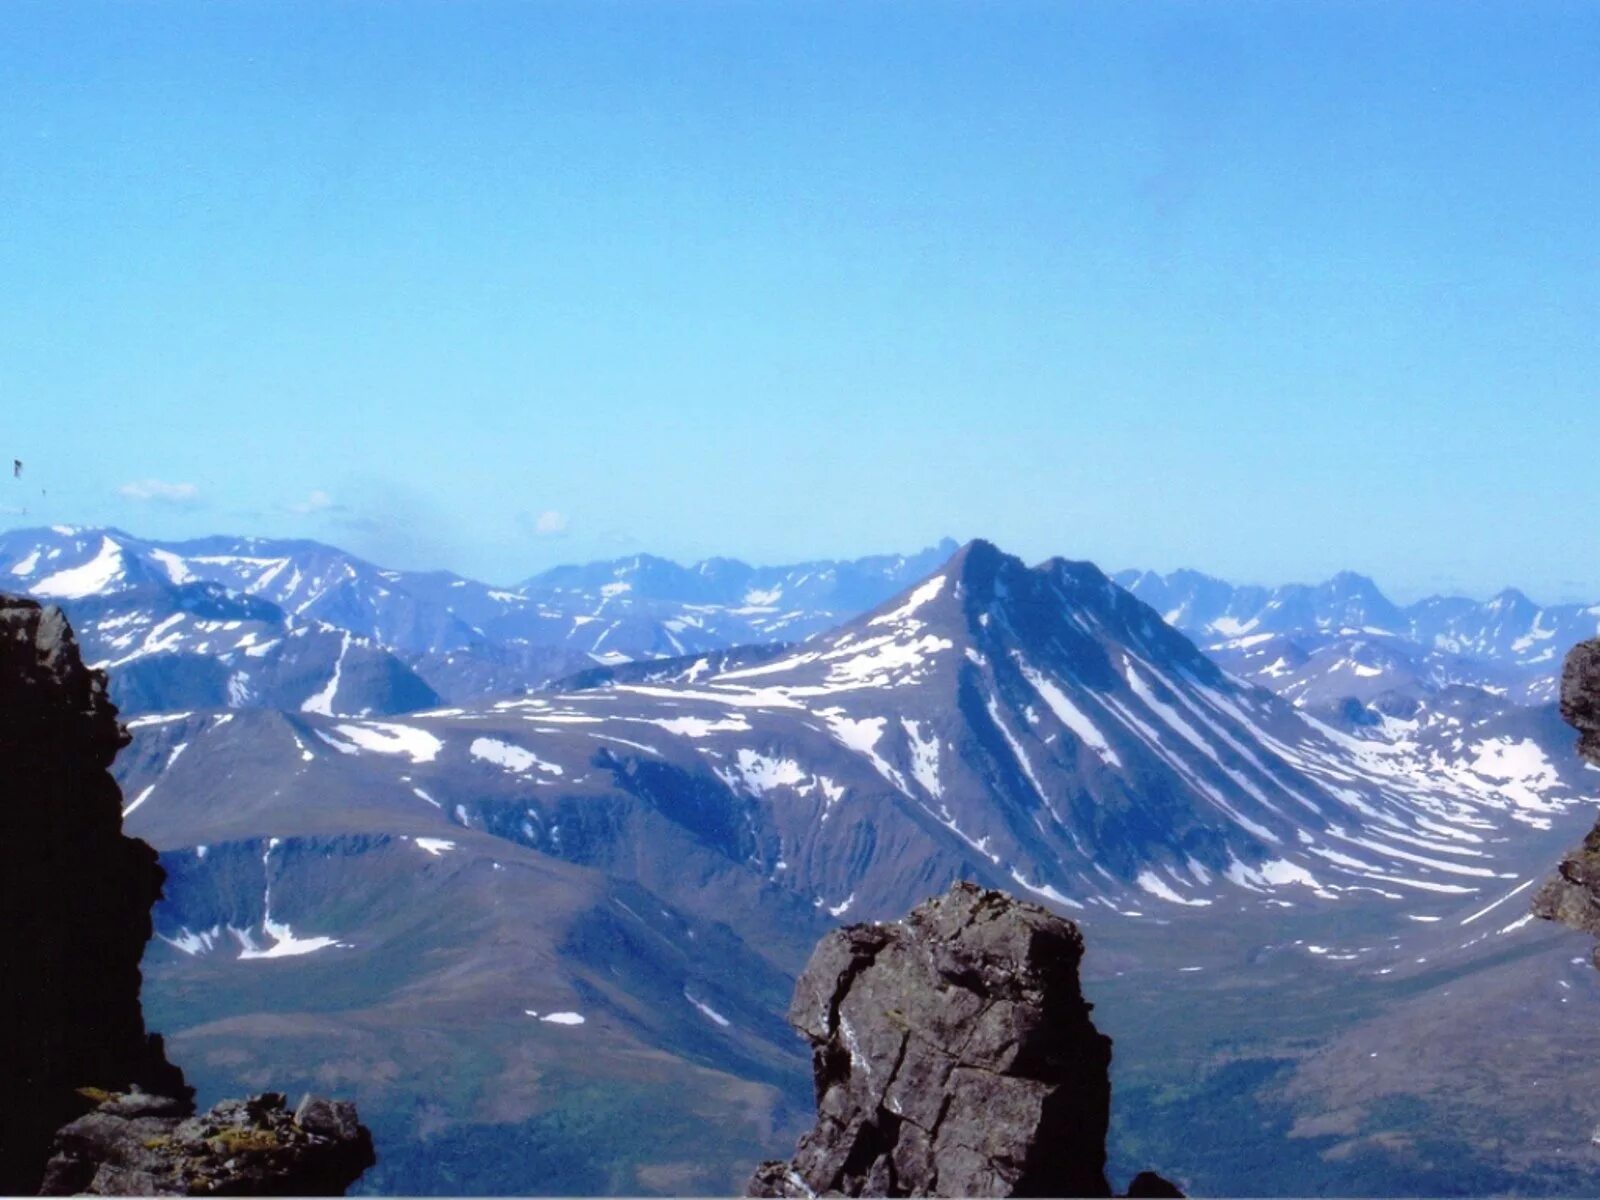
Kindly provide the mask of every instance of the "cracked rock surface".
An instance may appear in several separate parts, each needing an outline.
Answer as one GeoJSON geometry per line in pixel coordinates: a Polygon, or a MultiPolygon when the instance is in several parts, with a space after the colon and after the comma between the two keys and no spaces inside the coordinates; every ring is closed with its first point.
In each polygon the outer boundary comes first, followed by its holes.
{"type": "Polygon", "coordinates": [[[1109,1196],[1104,1170],[1110,1091],[1111,1040],[1094,1029],[1078,980],[1083,941],[1076,925],[1038,906],[961,882],[946,893],[919,906],[901,923],[855,925],[834,931],[820,943],[798,982],[788,1018],[812,1045],[818,1120],[789,1163],[768,1162],[757,1169],[748,1194],[760,1196],[854,1195],[1109,1196]]]}
{"type": "MultiPolygon", "coordinates": [[[[1531,906],[1535,914],[1600,937],[1600,822],[1564,859],[1553,876],[1536,892],[1531,906]]],[[[1590,762],[1600,766],[1600,640],[1579,644],[1568,654],[1563,671],[1561,702],[1563,717],[1579,731],[1578,750],[1590,762]]],[[[1600,948],[1596,951],[1596,965],[1600,967],[1600,948]]]]}

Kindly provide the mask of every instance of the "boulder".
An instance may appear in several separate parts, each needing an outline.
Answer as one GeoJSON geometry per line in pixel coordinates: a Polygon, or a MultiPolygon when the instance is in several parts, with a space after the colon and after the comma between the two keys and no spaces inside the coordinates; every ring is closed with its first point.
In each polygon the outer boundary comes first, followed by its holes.
{"type": "Polygon", "coordinates": [[[798,981],[788,1019],[811,1044],[818,1118],[815,1128],[802,1138],[792,1161],[761,1164],[747,1189],[754,1196],[870,1195],[1107,1196],[1105,1140],[1109,1114],[1111,1041],[1092,1024],[1077,976],[1084,943],[1075,924],[1040,907],[963,881],[894,924],[861,924],[835,930],[820,943],[798,981]]]}

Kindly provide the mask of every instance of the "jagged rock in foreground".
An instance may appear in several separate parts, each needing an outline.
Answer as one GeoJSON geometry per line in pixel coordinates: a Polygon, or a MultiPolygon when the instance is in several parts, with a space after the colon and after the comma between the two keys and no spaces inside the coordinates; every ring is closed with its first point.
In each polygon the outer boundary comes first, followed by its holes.
{"type": "Polygon", "coordinates": [[[186,1101],[190,1093],[180,1072],[166,1061],[160,1039],[146,1034],[140,1003],[140,961],[151,932],[150,907],[160,895],[164,874],[151,847],[121,833],[121,791],[107,770],[127,738],[106,695],[104,674],[84,667],[69,627],[59,610],[0,595],[0,914],[0,1194],[34,1192],[55,1130],[88,1107],[76,1089],[85,1085],[126,1088],[133,1082],[186,1101]]]}
{"type": "Polygon", "coordinates": [[[1093,1026],[1077,977],[1083,942],[1076,925],[1040,907],[967,883],[957,883],[946,894],[922,904],[900,923],[855,925],[837,930],[822,940],[797,983],[788,1019],[812,1044],[818,1125],[802,1138],[792,1163],[762,1163],[748,1187],[752,1196],[866,1195],[1109,1196],[1104,1170],[1111,1042],[1093,1026]]]}
{"type": "Polygon", "coordinates": [[[43,1181],[44,1194],[143,1195],[341,1195],[375,1160],[369,1132],[359,1124],[353,1105],[306,1096],[291,1115],[283,1095],[269,1092],[243,1101],[225,1101],[202,1115],[188,1116],[188,1106],[160,1097],[134,1093],[107,1096],[94,1110],[60,1130],[43,1181]]]}
{"type": "MultiPolygon", "coordinates": [[[[1567,855],[1554,874],[1535,894],[1531,907],[1537,915],[1600,937],[1600,821],[1580,845],[1567,855]]],[[[1579,750],[1590,762],[1600,765],[1600,640],[1578,644],[1567,656],[1562,679],[1561,702],[1563,717],[1579,731],[1579,750]]],[[[1600,947],[1596,947],[1596,965],[1600,968],[1600,947]]]]}
{"type": "Polygon", "coordinates": [[[193,1118],[193,1093],[142,1020],[140,964],[165,876],[150,845],[122,834],[122,793],[107,769],[129,739],[107,697],[105,673],[85,668],[70,627],[58,609],[0,594],[0,1019],[0,1195],[46,1192],[291,1194],[340,1193],[373,1161],[371,1140],[350,1106],[317,1100],[292,1117],[275,1094],[223,1105],[193,1118]]]}
{"type": "Polygon", "coordinates": [[[1578,644],[1568,655],[1563,672],[1561,701],[1563,717],[1579,731],[1578,751],[1592,762],[1600,764],[1600,639],[1578,644]]]}

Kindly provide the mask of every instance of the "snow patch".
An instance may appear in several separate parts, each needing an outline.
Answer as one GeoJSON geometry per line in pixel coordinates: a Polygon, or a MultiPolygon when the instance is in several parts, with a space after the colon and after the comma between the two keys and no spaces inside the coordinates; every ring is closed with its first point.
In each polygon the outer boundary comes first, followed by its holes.
{"type": "Polygon", "coordinates": [[[96,556],[87,563],[51,575],[29,588],[32,594],[40,597],[72,599],[81,598],[103,592],[123,574],[122,548],[108,537],[103,537],[101,546],[96,556]]]}
{"type": "Polygon", "coordinates": [[[682,994],[688,1002],[714,1023],[725,1028],[731,1025],[730,1020],[710,1007],[702,1001],[693,996],[686,988],[682,994]]]}
{"type": "Polygon", "coordinates": [[[1019,659],[1019,665],[1025,678],[1046,703],[1057,718],[1079,741],[1088,746],[1108,765],[1120,768],[1123,763],[1097,727],[1049,678],[1019,659]]]}
{"type": "Polygon", "coordinates": [[[315,714],[333,716],[332,707],[338,688],[342,672],[342,666],[351,641],[351,634],[346,632],[342,635],[340,651],[335,663],[332,675],[323,689],[310,697],[301,706],[301,711],[315,714]]]}
{"type": "Polygon", "coordinates": [[[351,742],[363,749],[383,754],[406,755],[416,764],[433,762],[443,747],[442,741],[427,731],[413,727],[387,723],[371,722],[362,725],[342,724],[335,726],[336,730],[351,742]]]}
{"type": "Polygon", "coordinates": [[[717,732],[745,732],[752,728],[742,714],[735,713],[729,717],[714,719],[690,716],[666,719],[648,719],[646,723],[656,725],[672,733],[693,738],[701,738],[717,732]]]}
{"type": "Polygon", "coordinates": [[[565,1026],[576,1026],[585,1024],[585,1017],[576,1012],[568,1011],[553,1012],[541,1017],[535,1010],[526,1010],[528,1015],[536,1017],[542,1022],[565,1026]]]}
{"type": "Polygon", "coordinates": [[[545,762],[532,752],[522,747],[495,739],[479,737],[470,744],[469,751],[472,757],[495,764],[512,773],[523,773],[535,768],[543,772],[559,776],[565,773],[563,768],[557,764],[545,762]]]}
{"type": "Polygon", "coordinates": [[[739,777],[747,788],[758,795],[762,795],[774,788],[784,786],[794,788],[805,782],[809,776],[795,760],[768,757],[747,748],[740,748],[736,761],[736,769],[739,777]]]}
{"type": "Polygon", "coordinates": [[[899,608],[872,618],[869,624],[873,626],[898,623],[914,614],[917,610],[938,597],[946,582],[946,576],[941,574],[928,580],[912,591],[905,604],[899,608]]]}
{"type": "Polygon", "coordinates": [[[1204,899],[1189,899],[1182,896],[1162,880],[1152,871],[1147,869],[1139,873],[1135,882],[1144,891],[1163,900],[1185,906],[1209,906],[1211,901],[1204,899]]]}

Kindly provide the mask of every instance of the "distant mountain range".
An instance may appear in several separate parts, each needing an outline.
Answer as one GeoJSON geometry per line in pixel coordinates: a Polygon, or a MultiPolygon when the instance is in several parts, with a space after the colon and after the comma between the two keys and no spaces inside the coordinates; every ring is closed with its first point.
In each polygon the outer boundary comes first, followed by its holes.
{"type": "Polygon", "coordinates": [[[431,703],[429,689],[450,700],[519,693],[584,667],[722,649],[740,644],[802,639],[870,607],[934,568],[956,549],[950,541],[917,554],[757,569],[730,559],[711,559],[687,568],[645,555],[581,567],[556,568],[506,589],[447,573],[386,570],[335,548],[316,542],[218,537],[182,542],[152,542],[116,530],[54,527],[0,533],[0,587],[64,605],[91,659],[116,667],[117,701],[131,712],[204,707],[229,694],[235,706],[294,707],[294,686],[310,701],[328,685],[334,661],[317,631],[351,634],[352,677],[384,676],[365,686],[342,681],[335,711],[351,714],[397,712],[431,703]],[[396,663],[359,671],[359,660],[386,652],[396,663]]]}
{"type": "MultiPolygon", "coordinates": [[[[54,527],[0,533],[0,585],[66,606],[92,659],[117,666],[118,701],[130,712],[230,705],[292,708],[323,695],[341,658],[347,664],[332,711],[353,715],[403,712],[433,703],[522,693],[589,668],[765,644],[801,641],[865,612],[936,568],[957,549],[950,540],[915,554],[761,568],[719,557],[685,567],[647,555],[548,570],[512,587],[496,587],[448,573],[386,570],[333,547],[307,541],[217,537],[184,542],[153,542],[110,529],[54,527]]],[[[1550,702],[1562,648],[1600,630],[1600,605],[1539,606],[1512,589],[1486,602],[1436,597],[1400,609],[1367,578],[1346,571],[1321,585],[1235,586],[1201,573],[1123,571],[1112,577],[1228,670],[1311,708],[1384,696],[1416,699],[1459,684],[1478,687],[1526,705],[1550,702]]]]}
{"type": "Polygon", "coordinates": [[[1516,589],[1507,589],[1484,603],[1460,597],[1432,597],[1401,608],[1389,601],[1369,578],[1346,571],[1319,585],[1239,586],[1188,569],[1166,574],[1129,570],[1114,575],[1117,582],[1161,613],[1164,620],[1193,638],[1228,668],[1298,700],[1324,701],[1348,695],[1368,696],[1395,685],[1414,692],[1465,683],[1505,694],[1524,704],[1553,701],[1555,678],[1566,649],[1600,630],[1600,604],[1541,607],[1516,589]]]}

